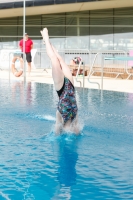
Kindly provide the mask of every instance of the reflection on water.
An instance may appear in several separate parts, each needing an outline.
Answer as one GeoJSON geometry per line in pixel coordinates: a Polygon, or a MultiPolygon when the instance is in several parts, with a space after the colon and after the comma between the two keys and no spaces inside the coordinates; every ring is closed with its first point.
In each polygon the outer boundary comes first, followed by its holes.
{"type": "Polygon", "coordinates": [[[31,105],[32,104],[32,100],[33,96],[32,95],[32,91],[31,82],[28,82],[26,87],[27,87],[26,91],[27,95],[26,101],[27,99],[27,105],[31,105]]]}
{"type": "Polygon", "coordinates": [[[132,103],[133,103],[133,93],[129,93],[128,96],[129,102],[132,103]]]}
{"type": "Polygon", "coordinates": [[[75,184],[76,182],[76,164],[78,157],[78,155],[76,151],[73,151],[72,147],[68,145],[64,145],[63,147],[61,146],[59,147],[60,149],[59,161],[58,178],[57,178],[61,186],[69,187],[75,184]]]}
{"type": "Polygon", "coordinates": [[[77,180],[76,179],[77,177],[76,166],[78,159],[77,146],[78,148],[78,140],[74,137],[70,135],[62,135],[59,140],[54,149],[54,152],[57,152],[58,167],[57,172],[57,176],[58,186],[56,187],[56,191],[54,197],[53,195],[52,200],[55,199],[67,199],[67,200],[71,199],[72,195],[72,186],[76,185],[77,180]]]}
{"type": "Polygon", "coordinates": [[[34,99],[34,94],[35,90],[34,92],[35,87],[33,86],[31,82],[27,82],[26,85],[25,85],[23,81],[15,81],[11,84],[12,100],[12,101],[15,105],[17,100],[18,101],[19,101],[20,104],[24,104],[25,99],[26,100],[26,104],[29,106],[33,104],[32,103],[34,99]]]}
{"type": "Polygon", "coordinates": [[[24,102],[24,85],[23,81],[14,81],[11,85],[12,99],[12,103],[13,101],[15,105],[16,101],[17,99],[20,103],[21,104],[25,103],[24,102]]]}

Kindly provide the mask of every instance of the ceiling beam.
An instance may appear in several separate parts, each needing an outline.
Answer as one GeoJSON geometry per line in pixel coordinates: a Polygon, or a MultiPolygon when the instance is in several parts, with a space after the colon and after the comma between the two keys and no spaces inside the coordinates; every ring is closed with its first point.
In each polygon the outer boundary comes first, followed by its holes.
{"type": "MultiPolygon", "coordinates": [[[[133,7],[133,0],[105,0],[103,1],[91,2],[77,3],[65,4],[51,5],[45,6],[27,7],[26,10],[26,14],[27,16],[32,15],[51,14],[58,13],[72,12],[76,12],[90,10],[96,10],[103,9],[116,8],[133,7]]],[[[0,10],[0,18],[3,18],[21,16],[23,15],[23,8],[17,8],[13,9],[5,9],[0,10]]]]}

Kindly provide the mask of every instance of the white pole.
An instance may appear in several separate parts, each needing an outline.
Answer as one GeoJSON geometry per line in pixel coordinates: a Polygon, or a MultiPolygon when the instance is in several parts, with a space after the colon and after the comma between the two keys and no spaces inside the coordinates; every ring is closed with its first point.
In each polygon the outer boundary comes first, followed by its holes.
{"type": "Polygon", "coordinates": [[[25,34],[25,14],[26,16],[25,7],[25,0],[23,0],[23,50],[24,54],[23,52],[23,58],[24,62],[23,62],[24,76],[24,84],[26,81],[26,64],[25,51],[25,42],[24,38],[25,34]]]}

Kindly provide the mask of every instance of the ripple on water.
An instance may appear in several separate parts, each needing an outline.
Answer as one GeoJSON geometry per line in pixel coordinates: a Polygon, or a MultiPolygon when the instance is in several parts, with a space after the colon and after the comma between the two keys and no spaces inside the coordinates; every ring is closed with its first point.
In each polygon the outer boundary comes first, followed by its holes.
{"type": "Polygon", "coordinates": [[[117,200],[133,199],[133,178],[132,173],[133,159],[132,155],[133,147],[132,143],[133,139],[133,122],[132,124],[133,116],[132,114],[133,108],[132,102],[129,103],[128,94],[104,91],[102,97],[98,91],[85,89],[84,92],[78,88],[76,93],[79,107],[79,119],[82,129],[82,133],[79,137],[71,133],[64,133],[59,136],[55,136],[54,132],[55,116],[57,101],[57,95],[54,90],[53,86],[42,84],[27,84],[24,88],[21,82],[14,82],[9,85],[6,81],[0,82],[0,143],[0,150],[1,154],[0,159],[0,200],[40,200],[44,199],[49,200],[53,199],[64,200],[69,199],[73,200],[78,199],[119,199],[117,200]]]}

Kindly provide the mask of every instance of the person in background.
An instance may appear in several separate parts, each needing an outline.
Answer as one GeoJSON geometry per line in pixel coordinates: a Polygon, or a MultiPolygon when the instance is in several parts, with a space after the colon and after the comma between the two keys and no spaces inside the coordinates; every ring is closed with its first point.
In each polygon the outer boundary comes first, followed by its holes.
{"type": "MultiPolygon", "coordinates": [[[[70,61],[70,65],[79,65],[79,64],[81,61],[82,60],[81,57],[75,57],[70,61]]],[[[82,64],[82,63],[81,62],[81,64],[82,64]]]]}
{"type": "MultiPolygon", "coordinates": [[[[28,73],[30,77],[31,69],[31,63],[32,61],[31,50],[33,47],[33,42],[29,37],[27,33],[25,33],[24,38],[19,41],[19,46],[22,52],[24,52],[26,55],[26,60],[28,64],[28,73]],[[25,40],[25,53],[24,50],[24,46],[23,48],[24,42],[25,40]]],[[[23,55],[22,53],[22,57],[23,59],[23,55]]]]}
{"type": "MultiPolygon", "coordinates": [[[[74,57],[70,62],[70,66],[77,66],[80,64],[83,65],[83,62],[81,57],[74,57]]],[[[78,68],[76,67],[73,69],[72,70],[72,75],[75,76],[77,75],[78,68]]],[[[83,69],[79,69],[79,71],[78,75],[83,75],[83,69]]]]}

